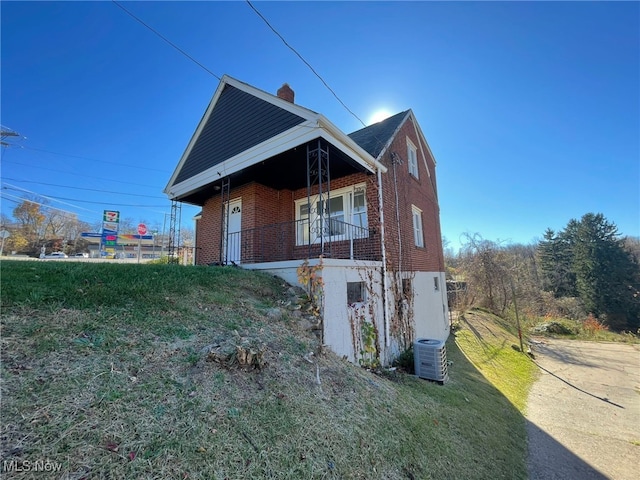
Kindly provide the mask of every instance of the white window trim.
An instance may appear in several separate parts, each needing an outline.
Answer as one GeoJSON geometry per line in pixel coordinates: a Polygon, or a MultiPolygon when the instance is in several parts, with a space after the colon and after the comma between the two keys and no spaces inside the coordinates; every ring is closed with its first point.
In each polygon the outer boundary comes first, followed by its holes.
{"type": "MultiPolygon", "coordinates": [[[[365,197],[365,214],[367,218],[367,224],[361,228],[366,228],[366,235],[357,238],[368,238],[368,214],[366,194],[366,184],[362,183],[330,191],[330,198],[343,197],[344,218],[344,222],[348,224],[354,225],[353,198],[356,191],[363,190],[365,197]]],[[[304,197],[295,201],[295,221],[301,220],[300,215],[300,206],[308,203],[308,198],[304,197]]],[[[350,240],[349,235],[345,234],[343,235],[329,235],[325,236],[324,241],[333,241],[350,240]]],[[[307,243],[299,237],[297,227],[296,229],[296,246],[306,245],[307,243]]],[[[317,204],[320,195],[315,195],[309,198],[311,205],[317,204]]],[[[320,243],[321,239],[318,235],[311,243],[320,243]]]]}
{"type": "Polygon", "coordinates": [[[412,220],[414,236],[414,242],[416,247],[424,248],[424,235],[422,217],[422,210],[414,205],[411,206],[412,212],[412,220]]]}
{"type": "Polygon", "coordinates": [[[418,149],[408,137],[406,137],[407,149],[407,158],[408,170],[411,175],[417,179],[419,179],[418,158],[418,149]]]}

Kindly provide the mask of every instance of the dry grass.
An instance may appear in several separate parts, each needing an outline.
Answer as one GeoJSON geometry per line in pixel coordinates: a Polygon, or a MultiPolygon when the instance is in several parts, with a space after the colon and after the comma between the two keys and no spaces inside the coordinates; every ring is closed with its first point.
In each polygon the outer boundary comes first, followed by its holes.
{"type": "Polygon", "coordinates": [[[379,479],[526,478],[524,423],[518,412],[467,360],[452,341],[449,346],[450,381],[445,387],[396,373],[382,378],[329,354],[307,355],[318,348],[315,335],[301,330],[292,310],[297,304],[286,284],[272,277],[236,269],[163,266],[64,264],[33,262],[2,262],[1,371],[2,404],[0,438],[0,460],[18,465],[43,459],[61,463],[61,473],[11,472],[11,478],[120,479],[215,479],[274,478],[379,479]],[[265,368],[255,369],[206,361],[210,348],[231,353],[238,345],[263,349],[265,368]]]}

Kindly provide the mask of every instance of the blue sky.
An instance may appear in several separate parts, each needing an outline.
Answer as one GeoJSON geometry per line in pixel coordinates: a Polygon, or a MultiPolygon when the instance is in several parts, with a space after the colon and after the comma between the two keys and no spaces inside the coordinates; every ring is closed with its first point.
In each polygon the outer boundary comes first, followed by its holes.
{"type": "MultiPolygon", "coordinates": [[[[263,15],[307,59],[351,110],[367,123],[379,109],[393,113],[412,108],[436,158],[443,234],[455,249],[464,233],[480,233],[485,239],[526,244],[542,237],[547,226],[557,230],[588,212],[602,213],[626,235],[640,236],[640,2],[254,2],[263,15]]],[[[162,192],[213,94],[219,81],[110,2],[1,2],[1,123],[25,136],[2,150],[2,212],[9,215],[25,189],[66,203],[50,202],[52,206],[78,213],[80,219],[93,224],[100,221],[102,209],[118,209],[123,217],[160,228],[170,204],[162,192]]],[[[125,7],[218,76],[226,74],[274,94],[284,81],[296,91],[296,103],[321,113],[348,134],[362,126],[244,2],[122,2],[125,7]]],[[[184,207],[182,223],[189,223],[197,208],[184,207]]]]}

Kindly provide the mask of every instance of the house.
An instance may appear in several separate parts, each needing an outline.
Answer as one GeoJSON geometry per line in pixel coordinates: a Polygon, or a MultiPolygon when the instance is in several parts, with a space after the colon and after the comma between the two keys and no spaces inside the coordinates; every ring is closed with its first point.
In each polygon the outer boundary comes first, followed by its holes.
{"type": "Polygon", "coordinates": [[[418,338],[446,339],[450,332],[434,158],[411,109],[347,135],[322,115],[294,103],[294,92],[286,83],[274,95],[224,75],[164,191],[173,202],[184,202],[202,207],[196,219],[196,264],[230,264],[267,271],[299,286],[306,276],[321,279],[313,283],[322,316],[322,342],[338,354],[360,364],[389,363],[418,338]]]}

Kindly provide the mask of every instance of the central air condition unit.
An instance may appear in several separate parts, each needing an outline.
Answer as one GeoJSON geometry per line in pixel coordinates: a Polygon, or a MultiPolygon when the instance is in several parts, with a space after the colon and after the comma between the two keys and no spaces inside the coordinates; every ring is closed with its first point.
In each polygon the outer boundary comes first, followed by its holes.
{"type": "Polygon", "coordinates": [[[447,361],[446,356],[446,347],[444,341],[432,339],[417,339],[414,344],[414,358],[415,374],[420,378],[439,382],[442,384],[448,380],[447,361]]]}

